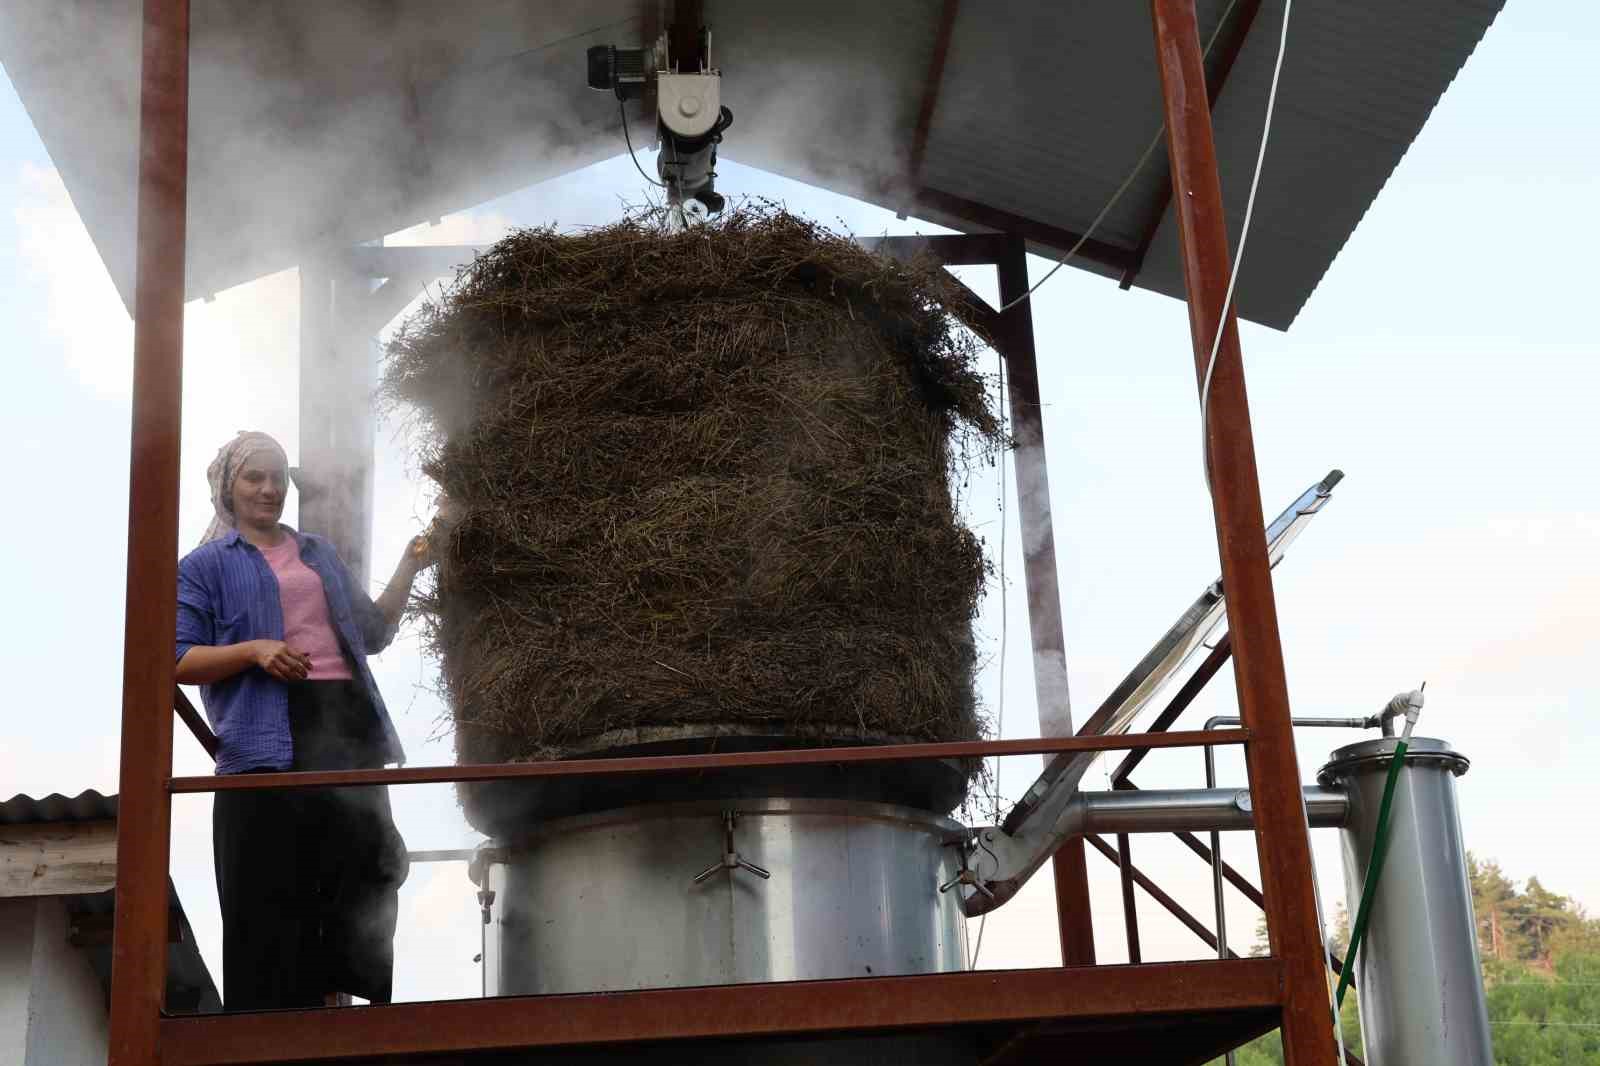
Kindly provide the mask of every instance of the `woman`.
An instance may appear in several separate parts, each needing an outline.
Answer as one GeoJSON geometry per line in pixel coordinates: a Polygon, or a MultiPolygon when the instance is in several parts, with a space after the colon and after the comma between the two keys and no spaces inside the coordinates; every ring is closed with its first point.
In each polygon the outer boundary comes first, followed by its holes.
{"type": "MultiPolygon", "coordinates": [[[[417,573],[430,562],[425,538],[415,538],[377,602],[367,596],[326,540],[280,524],[289,478],[283,447],[264,433],[242,433],[222,448],[208,470],[215,516],[200,546],[179,562],[176,680],[201,686],[206,711],[219,740],[217,773],[379,768],[405,757],[366,660],[391,642],[417,573]]],[[[213,817],[216,876],[223,921],[223,971],[229,1010],[322,1005],[338,992],[386,1003],[390,997],[397,890],[406,873],[405,847],[393,825],[385,788],[220,792],[215,795],[213,817]]]]}

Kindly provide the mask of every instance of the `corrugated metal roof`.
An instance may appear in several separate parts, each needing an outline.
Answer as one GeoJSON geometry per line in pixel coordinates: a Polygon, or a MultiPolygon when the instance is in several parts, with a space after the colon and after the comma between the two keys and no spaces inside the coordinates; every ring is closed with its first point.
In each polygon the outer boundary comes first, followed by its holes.
{"type": "MultiPolygon", "coordinates": [[[[1248,319],[1287,329],[1383,187],[1460,68],[1503,5],[1503,0],[1321,0],[1294,5],[1273,130],[1238,286],[1239,311],[1248,319]]],[[[1213,111],[1231,244],[1237,248],[1275,58],[1284,0],[1266,0],[1213,111]]],[[[1174,296],[1183,293],[1175,224],[1169,213],[1157,234],[1142,280],[1151,287],[1174,296]]]]}
{"type": "Polygon", "coordinates": [[[104,795],[94,790],[88,790],[71,797],[56,793],[37,798],[23,794],[18,794],[0,804],[0,825],[9,825],[114,820],[117,816],[117,797],[104,795]]]}
{"type": "MultiPolygon", "coordinates": [[[[175,888],[169,878],[167,896],[179,928],[178,940],[168,946],[166,1003],[169,1010],[184,1013],[213,1013],[222,1010],[219,993],[197,946],[192,929],[175,888]]],[[[18,794],[0,804],[0,826],[99,821],[117,818],[118,797],[88,790],[71,797],[56,793],[41,797],[18,794]]],[[[59,898],[63,898],[70,915],[108,915],[114,912],[114,890],[59,898]]],[[[82,948],[109,996],[111,964],[110,944],[82,948]]]]}
{"type": "MultiPolygon", "coordinates": [[[[660,5],[656,0],[475,0],[263,5],[250,0],[214,0],[194,8],[188,288],[195,297],[295,264],[332,244],[365,241],[619,153],[622,148],[615,100],[584,87],[583,50],[592,43],[640,44],[660,5]]],[[[727,157],[964,229],[1003,224],[1033,234],[1036,249],[1089,227],[1159,128],[1159,93],[1147,5],[1129,0],[967,0],[956,7],[918,174],[910,163],[950,0],[706,0],[705,11],[735,122],[723,147],[727,157]]],[[[1500,8],[1504,0],[1320,0],[1295,5],[1279,106],[1238,299],[1244,317],[1285,328],[1302,307],[1500,8]]],[[[1,58],[126,301],[131,299],[137,82],[137,0],[58,0],[48,5],[0,5],[1,58]]],[[[1204,38],[1230,13],[1209,64],[1215,75],[1233,51],[1230,24],[1249,27],[1213,108],[1219,160],[1235,242],[1255,156],[1285,0],[1196,0],[1204,38]]],[[[1162,146],[1096,232],[1108,254],[1077,264],[1106,274],[1150,241],[1137,285],[1180,296],[1181,280],[1170,212],[1157,219],[1168,185],[1162,146]]]]}

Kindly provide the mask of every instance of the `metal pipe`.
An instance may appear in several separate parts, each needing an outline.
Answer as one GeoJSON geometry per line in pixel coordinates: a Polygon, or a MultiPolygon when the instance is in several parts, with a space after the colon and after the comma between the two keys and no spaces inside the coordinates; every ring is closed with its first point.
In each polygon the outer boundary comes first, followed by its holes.
{"type": "MultiPolygon", "coordinates": [[[[1080,822],[1073,827],[1084,833],[1121,834],[1161,833],[1181,830],[1226,832],[1252,829],[1256,824],[1248,789],[1215,788],[1197,789],[1080,792],[1074,800],[1080,822]]],[[[1343,791],[1333,788],[1310,786],[1303,789],[1313,828],[1335,828],[1344,826],[1350,803],[1343,791]]]]}
{"type": "Polygon", "coordinates": [[[1250,783],[1260,815],[1257,832],[1271,950],[1284,960],[1283,1041],[1288,1066],[1333,1066],[1334,1057],[1313,881],[1309,834],[1296,803],[1300,782],[1270,569],[1236,316],[1226,305],[1230,272],[1228,236],[1194,0],[1152,0],[1151,9],[1177,226],[1197,384],[1211,372],[1206,450],[1240,710],[1253,736],[1245,751],[1250,783]],[[1221,339],[1214,368],[1208,368],[1214,340],[1221,339]]]}
{"type": "MultiPolygon", "coordinates": [[[[1490,1066],[1494,1059],[1476,940],[1476,929],[1453,779],[1468,770],[1469,761],[1440,740],[1413,737],[1394,792],[1385,865],[1371,905],[1369,931],[1356,960],[1346,960],[1359,968],[1358,994],[1367,1051],[1373,1066],[1490,1066]]],[[[1397,740],[1383,737],[1337,749],[1318,777],[1325,785],[1347,789],[1351,809],[1342,836],[1347,898],[1358,909],[1378,826],[1380,801],[1397,740]]]]}

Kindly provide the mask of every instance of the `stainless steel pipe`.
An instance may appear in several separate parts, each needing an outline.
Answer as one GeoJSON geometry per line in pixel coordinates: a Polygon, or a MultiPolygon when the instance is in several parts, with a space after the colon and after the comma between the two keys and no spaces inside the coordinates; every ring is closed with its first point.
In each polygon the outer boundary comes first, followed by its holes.
{"type": "MultiPolygon", "coordinates": [[[[1366,939],[1359,948],[1357,983],[1367,1061],[1374,1066],[1491,1066],[1494,1062],[1454,780],[1468,768],[1468,760],[1437,739],[1413,738],[1393,796],[1385,861],[1375,889],[1366,939]]],[[[1397,741],[1388,737],[1339,748],[1318,776],[1323,784],[1347,790],[1351,809],[1342,836],[1348,905],[1353,913],[1359,907],[1372,849],[1386,776],[1397,741]]]]}
{"type": "MultiPolygon", "coordinates": [[[[1213,789],[1147,790],[1079,793],[1074,802],[1079,807],[1083,832],[1132,834],[1183,831],[1241,831],[1255,828],[1248,789],[1213,789]]],[[[1313,828],[1335,828],[1344,825],[1350,803],[1346,794],[1338,789],[1322,787],[1306,787],[1304,793],[1313,828]]]]}

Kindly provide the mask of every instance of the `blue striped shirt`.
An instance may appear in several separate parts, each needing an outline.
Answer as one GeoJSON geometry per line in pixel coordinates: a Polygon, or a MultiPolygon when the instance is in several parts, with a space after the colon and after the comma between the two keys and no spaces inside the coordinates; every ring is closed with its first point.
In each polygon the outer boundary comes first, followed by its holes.
{"type": "MultiPolygon", "coordinates": [[[[196,549],[180,560],[178,572],[176,654],[178,661],[195,645],[222,646],[260,639],[284,640],[284,623],[277,579],[261,551],[234,531],[196,549]]],[[[205,710],[219,741],[216,769],[220,775],[260,769],[286,770],[292,767],[293,747],[289,721],[287,684],[254,667],[201,689],[205,710]]],[[[374,602],[359,586],[329,542],[319,536],[288,530],[298,541],[302,562],[321,578],[333,627],[355,675],[379,716],[387,749],[386,762],[404,762],[403,750],[366,660],[391,643],[397,628],[387,622],[374,602]]]]}

